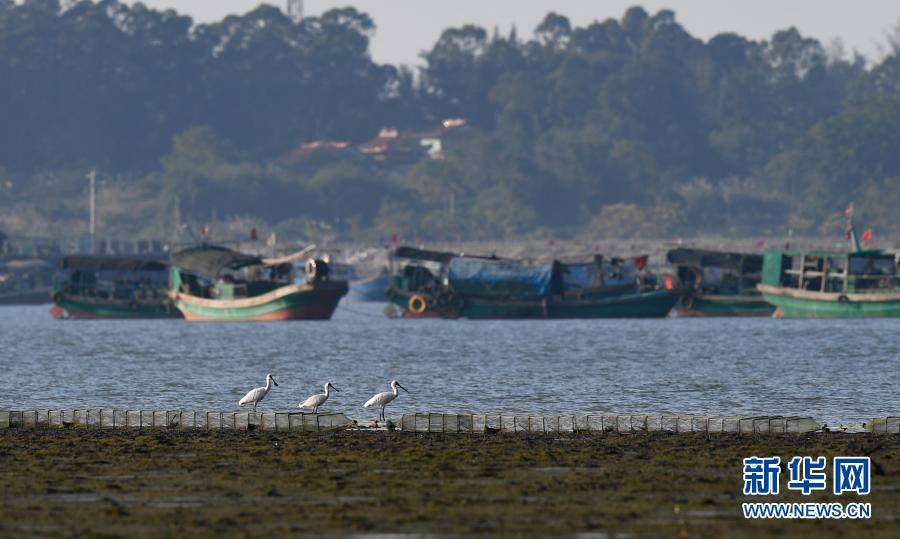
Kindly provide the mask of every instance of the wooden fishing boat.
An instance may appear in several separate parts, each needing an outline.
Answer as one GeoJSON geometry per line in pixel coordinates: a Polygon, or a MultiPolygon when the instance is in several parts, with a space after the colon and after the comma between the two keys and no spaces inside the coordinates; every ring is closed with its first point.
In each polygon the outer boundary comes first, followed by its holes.
{"type": "Polygon", "coordinates": [[[472,319],[647,318],[667,316],[679,296],[679,291],[659,286],[655,277],[647,271],[645,257],[629,260],[596,256],[590,262],[537,264],[525,261],[469,256],[399,247],[391,258],[392,276],[386,297],[408,317],[468,318],[472,319]]]}
{"type": "Polygon", "coordinates": [[[171,272],[171,297],[186,319],[193,321],[263,321],[286,320],[326,320],[331,318],[338,303],[348,290],[347,281],[330,279],[328,265],[325,261],[311,259],[306,263],[304,276],[295,276],[294,262],[306,254],[308,250],[280,259],[267,259],[211,245],[202,245],[174,254],[171,272]]]}
{"type": "Polygon", "coordinates": [[[350,290],[347,300],[354,302],[382,302],[386,301],[385,294],[390,282],[390,277],[386,270],[384,272],[365,278],[352,281],[350,284],[350,290]]]}
{"type": "Polygon", "coordinates": [[[781,318],[849,318],[900,317],[900,279],[897,269],[900,256],[877,250],[862,250],[851,225],[848,230],[854,246],[853,252],[842,252],[773,250],[765,252],[762,283],[758,287],[766,301],[775,307],[775,316],[781,318]]]}
{"type": "Polygon", "coordinates": [[[65,275],[53,295],[55,306],[52,312],[56,317],[78,319],[110,319],[181,318],[180,314],[168,296],[168,263],[157,259],[108,256],[68,256],[63,259],[62,268],[65,275]]]}
{"type": "Polygon", "coordinates": [[[681,248],[672,250],[667,253],[667,261],[676,268],[676,274],[683,292],[674,310],[680,316],[770,316],[774,308],[764,300],[756,286],[760,283],[763,260],[763,255],[681,248]]]}

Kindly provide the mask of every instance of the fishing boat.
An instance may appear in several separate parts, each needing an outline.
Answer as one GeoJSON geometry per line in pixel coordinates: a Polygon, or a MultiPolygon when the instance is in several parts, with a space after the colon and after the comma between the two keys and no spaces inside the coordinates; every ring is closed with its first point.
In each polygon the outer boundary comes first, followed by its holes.
{"type": "Polygon", "coordinates": [[[158,259],[120,257],[116,256],[72,256],[64,257],[62,263],[63,277],[56,287],[53,298],[56,307],[51,311],[57,318],[88,319],[108,319],[181,318],[180,314],[168,296],[168,263],[158,259]]]}
{"type": "Polygon", "coordinates": [[[900,317],[900,280],[897,269],[900,255],[888,253],[878,250],[862,250],[854,229],[851,223],[847,230],[853,246],[852,252],[772,250],[764,254],[762,283],[758,285],[764,299],[775,307],[774,317],[782,318],[849,318],[900,317]]]}
{"type": "Polygon", "coordinates": [[[678,248],[667,252],[667,261],[676,268],[676,275],[683,291],[674,310],[678,316],[770,316],[774,308],[763,299],[762,295],[756,287],[760,282],[763,263],[763,255],[695,249],[678,248]]]}
{"type": "Polygon", "coordinates": [[[641,257],[631,260],[595,256],[588,262],[564,263],[559,261],[543,264],[526,261],[421,250],[409,247],[399,247],[390,258],[392,276],[385,296],[407,317],[424,317],[487,319],[541,318],[547,319],[570,318],[647,318],[667,316],[679,297],[678,290],[661,287],[646,267],[647,257],[641,257]]]}
{"type": "Polygon", "coordinates": [[[10,258],[0,260],[0,305],[39,305],[51,302],[54,289],[55,268],[53,263],[47,260],[35,258],[10,258]]]}
{"type": "Polygon", "coordinates": [[[364,278],[351,281],[350,286],[350,290],[347,300],[354,302],[384,302],[386,291],[390,283],[390,276],[386,269],[375,275],[364,278]]]}
{"type": "Polygon", "coordinates": [[[173,257],[170,280],[172,298],[186,319],[193,321],[260,321],[283,320],[325,320],[330,319],[341,298],[348,292],[347,281],[331,278],[327,262],[309,258],[302,276],[295,270],[294,263],[306,255],[312,248],[281,258],[263,258],[212,245],[202,245],[176,253],[173,257]]]}

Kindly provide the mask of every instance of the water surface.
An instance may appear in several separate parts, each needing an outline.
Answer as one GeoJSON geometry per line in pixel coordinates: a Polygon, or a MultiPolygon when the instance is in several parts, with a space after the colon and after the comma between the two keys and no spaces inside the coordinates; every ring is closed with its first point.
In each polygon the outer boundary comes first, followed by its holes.
{"type": "Polygon", "coordinates": [[[263,384],[268,371],[280,383],[259,407],[288,411],[330,379],[340,390],[325,406],[362,420],[376,417],[377,412],[359,407],[373,393],[387,390],[390,378],[397,378],[410,390],[388,408],[393,415],[408,411],[503,412],[543,414],[625,412],[739,414],[803,414],[829,423],[865,421],[877,415],[900,414],[899,320],[650,319],[646,320],[495,321],[396,320],[384,318],[381,304],[355,304],[340,307],[330,322],[194,324],[179,320],[123,321],[58,321],[51,318],[46,307],[1,307],[0,315],[0,409],[111,407],[205,410],[233,410],[245,391],[263,384]]]}

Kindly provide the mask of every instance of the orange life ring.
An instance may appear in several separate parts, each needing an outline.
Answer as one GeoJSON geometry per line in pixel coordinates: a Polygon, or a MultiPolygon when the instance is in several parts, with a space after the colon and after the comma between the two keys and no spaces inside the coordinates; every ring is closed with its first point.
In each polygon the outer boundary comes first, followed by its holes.
{"type": "Polygon", "coordinates": [[[409,311],[418,314],[424,313],[427,308],[427,302],[425,298],[421,295],[415,294],[410,297],[408,301],[408,307],[409,311]]]}

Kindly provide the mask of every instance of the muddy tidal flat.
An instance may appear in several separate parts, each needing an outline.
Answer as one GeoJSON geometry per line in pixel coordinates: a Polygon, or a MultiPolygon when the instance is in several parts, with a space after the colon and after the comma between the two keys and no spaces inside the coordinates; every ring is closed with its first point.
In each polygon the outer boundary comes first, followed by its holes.
{"type": "Polygon", "coordinates": [[[324,434],[246,432],[124,431],[42,429],[0,431],[0,536],[271,536],[315,534],[443,534],[566,535],[587,532],[635,536],[739,536],[900,537],[900,435],[832,434],[794,436],[676,435],[672,434],[539,436],[414,434],[398,432],[343,432],[324,434]],[[805,497],[793,492],[761,500],[742,497],[741,461],[746,456],[777,456],[786,461],[795,455],[869,455],[872,460],[872,493],[864,500],[872,503],[873,519],[866,521],[745,521],[741,515],[741,501],[837,501],[830,494],[805,497]]]}

